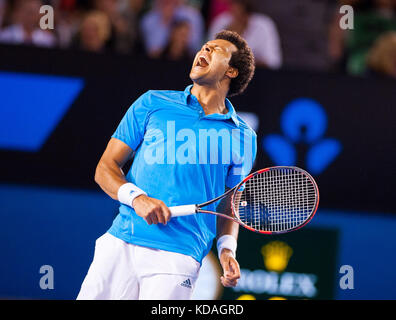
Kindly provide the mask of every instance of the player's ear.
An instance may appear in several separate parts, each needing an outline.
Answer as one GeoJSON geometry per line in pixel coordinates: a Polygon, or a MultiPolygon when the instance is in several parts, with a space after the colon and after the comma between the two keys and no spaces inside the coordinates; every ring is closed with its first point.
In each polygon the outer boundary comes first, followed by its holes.
{"type": "Polygon", "coordinates": [[[237,77],[239,73],[237,69],[233,67],[229,67],[226,73],[226,77],[227,76],[232,79],[236,78],[237,77]]]}

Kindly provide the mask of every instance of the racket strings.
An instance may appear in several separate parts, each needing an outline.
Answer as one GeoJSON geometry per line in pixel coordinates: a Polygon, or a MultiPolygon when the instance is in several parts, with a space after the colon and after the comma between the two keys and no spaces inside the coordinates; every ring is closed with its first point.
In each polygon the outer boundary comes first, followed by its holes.
{"type": "Polygon", "coordinates": [[[281,232],[295,228],[303,224],[310,216],[314,211],[317,201],[317,191],[311,179],[305,174],[292,168],[276,168],[276,169],[265,171],[257,174],[245,182],[243,190],[236,199],[234,206],[239,215],[240,220],[248,226],[258,231],[262,231],[281,232]]]}

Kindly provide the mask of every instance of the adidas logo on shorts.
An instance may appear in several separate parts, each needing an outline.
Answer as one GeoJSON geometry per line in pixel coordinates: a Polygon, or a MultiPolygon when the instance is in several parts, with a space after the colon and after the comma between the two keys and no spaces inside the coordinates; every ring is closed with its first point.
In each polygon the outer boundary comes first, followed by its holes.
{"type": "Polygon", "coordinates": [[[191,290],[192,286],[190,279],[189,278],[187,279],[181,283],[179,284],[184,287],[189,288],[190,288],[191,290]]]}

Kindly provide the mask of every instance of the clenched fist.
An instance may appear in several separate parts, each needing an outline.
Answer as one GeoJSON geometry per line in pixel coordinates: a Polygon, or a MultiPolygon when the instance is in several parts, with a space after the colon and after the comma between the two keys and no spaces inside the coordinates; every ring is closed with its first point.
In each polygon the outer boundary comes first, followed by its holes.
{"type": "Polygon", "coordinates": [[[237,284],[240,277],[240,269],[239,265],[237,261],[230,250],[224,248],[222,251],[220,258],[220,262],[223,269],[223,276],[221,276],[221,283],[222,283],[224,287],[235,287],[237,284]]]}
{"type": "Polygon", "coordinates": [[[164,203],[163,201],[157,199],[151,198],[145,195],[140,195],[134,199],[133,203],[133,207],[135,211],[140,217],[144,218],[148,225],[161,223],[165,225],[167,224],[171,217],[171,213],[168,207],[164,203]]]}

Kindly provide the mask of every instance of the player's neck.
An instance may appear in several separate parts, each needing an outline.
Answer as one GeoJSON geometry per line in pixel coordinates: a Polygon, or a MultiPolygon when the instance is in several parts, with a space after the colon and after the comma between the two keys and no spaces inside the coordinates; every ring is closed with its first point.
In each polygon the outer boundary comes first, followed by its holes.
{"type": "Polygon", "coordinates": [[[207,115],[215,113],[226,114],[228,111],[225,105],[225,101],[228,89],[220,87],[215,88],[207,86],[203,86],[196,83],[192,86],[191,92],[197,99],[200,104],[204,110],[205,114],[207,115]]]}

